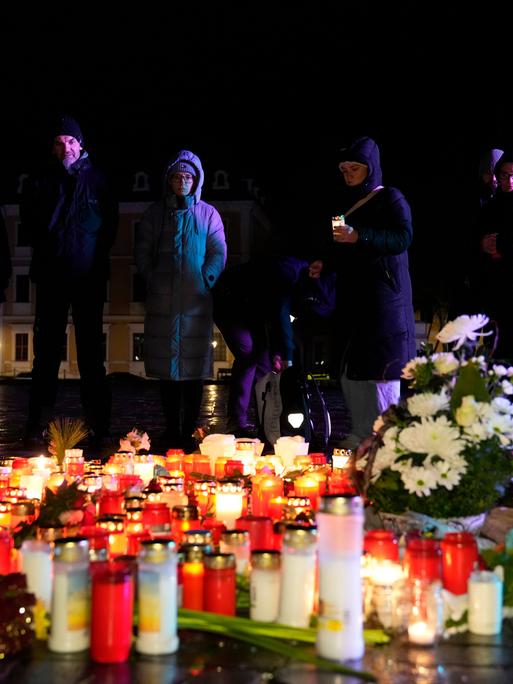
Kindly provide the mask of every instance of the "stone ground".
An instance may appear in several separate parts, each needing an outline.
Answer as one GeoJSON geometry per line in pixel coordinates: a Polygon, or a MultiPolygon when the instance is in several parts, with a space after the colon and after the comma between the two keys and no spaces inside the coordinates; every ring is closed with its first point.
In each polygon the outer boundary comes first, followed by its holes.
{"type": "MultiPolygon", "coordinates": [[[[113,375],[109,377],[113,398],[111,431],[113,448],[118,440],[135,426],[147,432],[152,440],[152,450],[159,453],[158,449],[168,446],[159,444],[159,436],[164,427],[157,382],[126,375],[113,375]]],[[[0,455],[22,455],[26,452],[21,441],[25,422],[30,379],[0,379],[0,455]]],[[[199,423],[207,428],[209,432],[225,432],[226,407],[228,395],[228,385],[224,382],[213,382],[205,385],[199,423]]],[[[331,416],[332,429],[329,447],[332,448],[348,431],[349,421],[340,391],[333,383],[322,382],[320,387],[331,416]]],[[[55,416],[82,417],[78,381],[62,379],[59,383],[59,390],[55,412],[55,416]]],[[[312,411],[315,418],[319,416],[319,402],[312,401],[312,411]]],[[[255,418],[255,406],[250,417],[255,418]]],[[[94,453],[88,453],[93,458],[99,455],[94,453]]]]}

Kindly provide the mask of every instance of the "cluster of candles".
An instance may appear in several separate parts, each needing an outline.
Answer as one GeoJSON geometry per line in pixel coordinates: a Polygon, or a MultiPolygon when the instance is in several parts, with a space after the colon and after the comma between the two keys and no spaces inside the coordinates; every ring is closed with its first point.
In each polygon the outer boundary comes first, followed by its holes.
{"type": "Polygon", "coordinates": [[[431,645],[442,631],[441,586],[454,594],[465,594],[478,555],[474,536],[465,533],[449,534],[440,542],[410,534],[401,548],[397,537],[387,530],[371,530],[363,536],[363,514],[334,504],[355,496],[351,452],[335,450],[330,466],[323,454],[307,454],[292,440],[283,442],[274,455],[261,456],[258,440],[227,441],[227,435],[218,440],[204,440],[202,453],[185,456],[180,450],[169,450],[165,457],[115,453],[106,464],[84,460],[81,450],[68,450],[61,470],[52,458],[12,459],[0,465],[0,574],[18,571],[26,573],[29,587],[52,615],[49,648],[59,651],[82,650],[90,645],[93,658],[101,663],[127,659],[131,641],[134,596],[139,599],[139,624],[136,648],[143,653],[170,653],[177,649],[176,608],[181,607],[233,615],[236,608],[236,576],[245,576],[250,584],[250,618],[305,628],[320,605],[329,605],[322,593],[341,583],[341,573],[347,573],[343,615],[353,614],[354,634],[331,616],[320,615],[319,652],[329,658],[343,651],[345,658],[360,657],[362,618],[378,620],[384,628],[405,631],[412,644],[431,645]],[[45,487],[55,490],[63,482],[77,481],[90,510],[78,523],[51,530],[39,530],[38,539],[24,542],[20,552],[14,551],[10,532],[21,522],[35,520],[45,487]],[[335,529],[332,524],[340,513],[348,528],[335,529]]]}
{"type": "Polygon", "coordinates": [[[449,532],[440,540],[422,537],[419,532],[413,531],[405,535],[400,546],[398,537],[390,530],[370,530],[365,534],[362,567],[364,595],[364,614],[367,619],[375,619],[384,627],[400,633],[407,632],[409,641],[419,645],[432,645],[443,632],[446,615],[444,608],[444,592],[457,597],[468,597],[469,631],[482,635],[499,634],[502,624],[502,584],[497,574],[480,569],[477,543],[474,535],[468,532],[449,532]]]}

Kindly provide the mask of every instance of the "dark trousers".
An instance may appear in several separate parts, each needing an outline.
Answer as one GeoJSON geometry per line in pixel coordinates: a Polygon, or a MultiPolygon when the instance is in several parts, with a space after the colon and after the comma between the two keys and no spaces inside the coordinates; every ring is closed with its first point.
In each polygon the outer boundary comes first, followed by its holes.
{"type": "Polygon", "coordinates": [[[81,400],[87,424],[98,435],[106,434],[110,425],[111,403],[110,387],[107,382],[103,358],[103,308],[105,296],[105,281],[97,282],[89,278],[78,281],[38,282],[36,289],[36,311],[34,327],[34,357],[29,404],[28,429],[38,429],[43,413],[47,419],[56,401],[58,376],[70,307],[75,331],[78,367],[80,375],[80,386],[81,400]]]}
{"type": "Polygon", "coordinates": [[[203,391],[203,380],[178,381],[160,380],[159,385],[161,399],[166,425],[167,436],[178,444],[182,441],[190,439],[197,426],[197,421],[199,416],[203,391]]]}
{"type": "Polygon", "coordinates": [[[226,312],[218,312],[215,318],[216,324],[220,330],[227,345],[234,357],[231,376],[227,409],[229,425],[245,427],[248,423],[248,412],[255,383],[272,370],[265,325],[263,321],[245,319],[244,315],[235,316],[226,312]]]}

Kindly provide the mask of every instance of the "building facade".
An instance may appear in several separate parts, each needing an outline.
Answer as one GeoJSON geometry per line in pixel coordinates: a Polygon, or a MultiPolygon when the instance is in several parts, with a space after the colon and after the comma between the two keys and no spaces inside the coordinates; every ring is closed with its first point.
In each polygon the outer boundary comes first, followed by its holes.
{"type": "MultiPolygon", "coordinates": [[[[148,173],[141,171],[132,176],[131,187],[123,193],[129,199],[119,202],[120,216],[117,237],[111,253],[111,273],[104,310],[104,351],[107,373],[128,373],[144,377],[144,285],[136,269],[134,258],[134,244],[135,234],[142,215],[153,200],[148,173]]],[[[35,309],[35,289],[29,278],[31,251],[26,233],[20,220],[18,203],[4,204],[4,209],[11,254],[13,271],[5,302],[0,310],[0,375],[14,377],[29,373],[32,367],[33,353],[33,325],[35,309]]],[[[225,170],[218,170],[213,175],[209,186],[203,189],[208,198],[209,188],[215,199],[207,199],[220,211],[225,227],[228,249],[228,265],[246,262],[266,242],[270,233],[270,224],[256,199],[249,193],[242,199],[232,199],[234,193],[225,170]]],[[[79,378],[73,324],[70,315],[62,356],[60,378],[79,378]]],[[[214,363],[213,379],[225,376],[233,360],[219,331],[214,327],[213,349],[214,363]]],[[[18,179],[17,188],[20,195],[26,174],[22,174],[18,179]]]]}

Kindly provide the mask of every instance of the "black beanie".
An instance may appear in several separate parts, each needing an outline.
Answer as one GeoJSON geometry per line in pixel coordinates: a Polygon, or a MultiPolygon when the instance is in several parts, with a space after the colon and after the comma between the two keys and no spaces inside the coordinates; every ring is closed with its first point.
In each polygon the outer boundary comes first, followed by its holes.
{"type": "Polygon", "coordinates": [[[74,137],[79,143],[83,144],[83,135],[78,122],[70,116],[66,115],[61,115],[55,121],[52,128],[52,139],[55,139],[56,137],[65,135],[74,137]]]}

